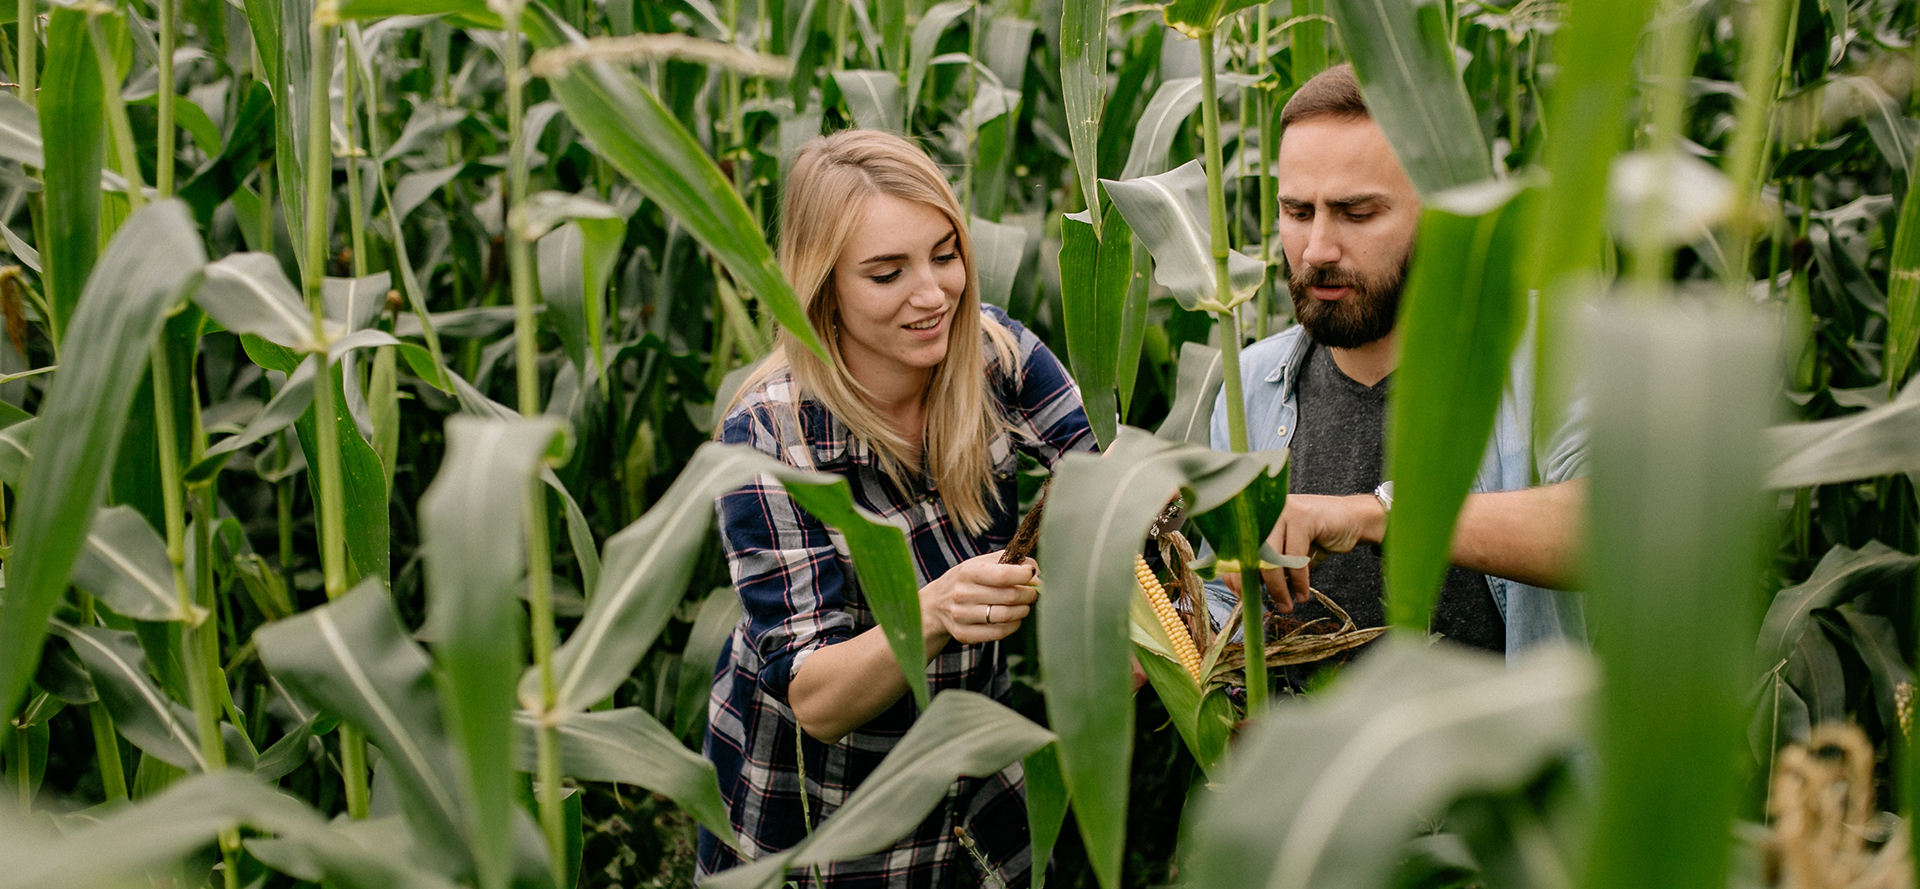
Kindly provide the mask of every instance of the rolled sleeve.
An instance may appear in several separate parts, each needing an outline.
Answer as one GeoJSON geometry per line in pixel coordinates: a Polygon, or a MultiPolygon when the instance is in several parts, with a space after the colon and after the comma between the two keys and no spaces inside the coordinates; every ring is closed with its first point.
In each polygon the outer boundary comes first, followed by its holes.
{"type": "MultiPolygon", "coordinates": [[[[826,526],[797,505],[775,478],[762,475],[748,485],[721,497],[717,505],[723,545],[732,580],[743,607],[743,634],[761,662],[756,677],[772,696],[784,702],[793,675],[811,651],[852,637],[855,622],[844,606],[848,577],[843,558],[826,526]]],[[[748,444],[768,453],[778,452],[769,428],[757,411],[730,418],[721,439],[728,443],[748,444]]]]}

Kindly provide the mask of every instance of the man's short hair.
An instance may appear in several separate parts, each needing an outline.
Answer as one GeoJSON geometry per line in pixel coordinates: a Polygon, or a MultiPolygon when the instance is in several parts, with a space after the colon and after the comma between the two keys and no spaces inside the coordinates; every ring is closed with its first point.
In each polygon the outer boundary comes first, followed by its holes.
{"type": "Polygon", "coordinates": [[[1283,108],[1280,123],[1283,130],[1298,120],[1316,117],[1327,116],[1345,120],[1370,118],[1370,114],[1350,63],[1343,63],[1327,69],[1311,78],[1298,89],[1283,108]]]}

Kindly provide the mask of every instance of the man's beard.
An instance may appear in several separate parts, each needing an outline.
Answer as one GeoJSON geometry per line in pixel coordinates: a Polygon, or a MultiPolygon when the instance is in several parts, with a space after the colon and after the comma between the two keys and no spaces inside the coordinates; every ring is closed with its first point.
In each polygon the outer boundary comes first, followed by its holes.
{"type": "Polygon", "coordinates": [[[1336,267],[1310,267],[1292,270],[1289,275],[1289,285],[1297,321],[1305,328],[1314,341],[1332,348],[1349,349],[1361,347],[1381,339],[1393,330],[1411,257],[1410,250],[1396,269],[1384,275],[1368,277],[1336,267]],[[1314,286],[1351,288],[1349,294],[1340,300],[1328,301],[1314,297],[1308,290],[1314,286]]]}

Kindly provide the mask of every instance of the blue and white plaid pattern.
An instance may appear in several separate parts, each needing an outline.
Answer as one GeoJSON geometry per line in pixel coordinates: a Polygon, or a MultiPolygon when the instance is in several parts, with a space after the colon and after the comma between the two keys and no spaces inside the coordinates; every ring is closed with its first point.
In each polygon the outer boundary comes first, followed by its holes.
{"type": "MultiPolygon", "coordinates": [[[[729,568],[745,612],[716,668],[705,753],[713,761],[743,852],[737,855],[702,829],[699,850],[700,877],[796,844],[806,836],[795,744],[805,755],[805,791],[815,825],[838,810],[912,725],[917,709],[910,695],[836,744],[826,745],[799,733],[787,700],[789,682],[801,662],[817,648],[843,641],[877,624],[855,579],[844,540],[794,503],[774,480],[766,476],[719,499],[717,507],[729,568]]],[[[1050,467],[1067,451],[1092,449],[1094,443],[1077,390],[1059,360],[1031,333],[992,306],[982,311],[1017,335],[1018,367],[1005,369],[989,354],[986,372],[1008,428],[990,447],[1002,500],[989,531],[976,537],[961,529],[930,486],[901,492],[880,471],[874,452],[816,402],[798,400],[791,376],[779,374],[746,393],[724,422],[722,441],[749,444],[790,464],[845,476],[857,504],[905,531],[922,586],[967,558],[1004,548],[1016,527],[1016,453],[1024,452],[1050,467]]],[[[942,804],[911,833],[881,853],[820,868],[823,885],[834,887],[935,887],[985,883],[972,857],[957,844],[952,828],[962,825],[1008,885],[1026,886],[1030,865],[1021,770],[1017,764],[991,777],[957,781],[942,804]]],[[[929,690],[966,689],[1007,701],[1010,683],[1001,646],[951,644],[927,666],[929,690]]],[[[797,871],[792,877],[805,886],[813,882],[797,871]]]]}

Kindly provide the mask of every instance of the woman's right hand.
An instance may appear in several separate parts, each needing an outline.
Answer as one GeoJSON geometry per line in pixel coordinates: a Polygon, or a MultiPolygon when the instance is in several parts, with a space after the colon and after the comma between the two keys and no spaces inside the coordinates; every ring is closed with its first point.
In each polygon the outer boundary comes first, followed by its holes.
{"type": "Polygon", "coordinates": [[[920,590],[922,625],[928,642],[927,653],[931,658],[949,638],[967,645],[1000,640],[1013,634],[1030,611],[1037,594],[1037,565],[1031,558],[1010,564],[1000,564],[998,551],[963,561],[920,590]]]}

